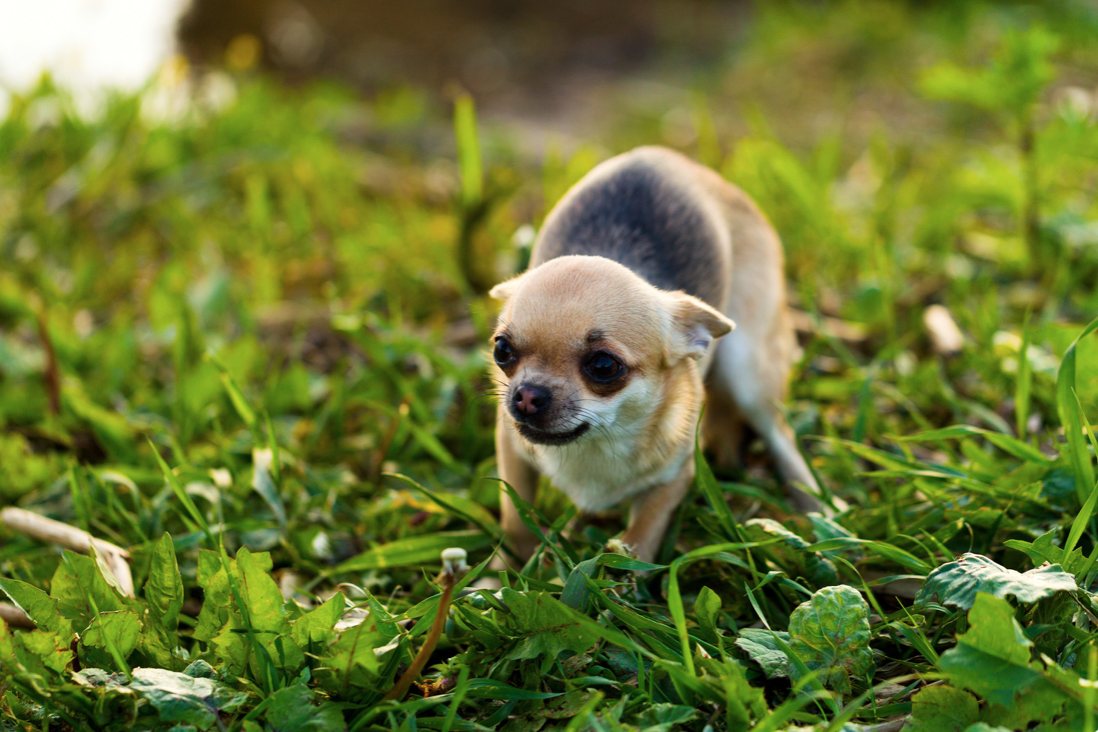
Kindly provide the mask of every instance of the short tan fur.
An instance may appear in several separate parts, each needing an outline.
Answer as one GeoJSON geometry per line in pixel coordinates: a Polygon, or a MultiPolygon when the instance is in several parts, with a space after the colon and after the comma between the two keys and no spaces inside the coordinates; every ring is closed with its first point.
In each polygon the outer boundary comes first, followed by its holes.
{"type": "MultiPolygon", "coordinates": [[[[782,251],[777,235],[750,198],[712,171],[666,149],[647,146],[604,162],[579,182],[550,213],[536,243],[531,270],[491,290],[504,303],[495,335],[496,378],[502,385],[496,443],[500,477],[526,501],[533,501],[539,476],[545,475],[583,511],[598,511],[631,500],[629,523],[620,541],[639,559],[653,561],[673,512],[687,492],[694,473],[694,433],[704,399],[707,403],[702,438],[723,465],[737,462],[745,422],[763,438],[789,488],[790,500],[800,510],[820,510],[819,489],[781,413],[796,342],[785,305],[782,251]]],[[[501,495],[501,523],[519,557],[528,558],[537,546],[507,493],[501,495]]]]}

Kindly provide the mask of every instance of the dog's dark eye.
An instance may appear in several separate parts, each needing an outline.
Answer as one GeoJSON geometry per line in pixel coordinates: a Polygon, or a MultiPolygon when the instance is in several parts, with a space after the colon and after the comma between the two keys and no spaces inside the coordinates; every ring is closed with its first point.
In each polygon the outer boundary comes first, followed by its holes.
{"type": "Polygon", "coordinates": [[[598,382],[609,382],[614,380],[620,376],[623,370],[622,364],[614,357],[606,353],[597,353],[589,358],[584,368],[587,374],[594,380],[598,382]]]}
{"type": "Polygon", "coordinates": [[[494,358],[497,364],[502,367],[511,363],[515,356],[512,346],[505,338],[501,337],[495,341],[494,358]]]}

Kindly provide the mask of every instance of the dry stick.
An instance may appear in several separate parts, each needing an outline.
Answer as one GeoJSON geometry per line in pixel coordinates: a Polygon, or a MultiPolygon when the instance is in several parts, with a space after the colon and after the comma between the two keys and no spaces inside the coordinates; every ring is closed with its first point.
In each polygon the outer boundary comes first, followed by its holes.
{"type": "Polygon", "coordinates": [[[8,507],[0,511],[0,521],[13,530],[42,541],[59,545],[87,555],[93,547],[98,555],[102,557],[122,592],[129,597],[134,597],[134,589],[132,576],[128,562],[130,557],[129,552],[114,544],[94,537],[83,530],[20,508],[8,507]]]}
{"type": "Polygon", "coordinates": [[[427,638],[410,666],[400,678],[396,684],[385,696],[383,700],[402,700],[414,681],[426,665],[442,634],[448,613],[454,587],[460,575],[464,573],[466,568],[466,553],[464,549],[450,548],[442,552],[444,568],[441,578],[443,589],[437,613],[427,638]]]}
{"type": "Polygon", "coordinates": [[[8,603],[0,602],[0,618],[9,626],[27,629],[34,629],[36,626],[26,613],[20,608],[14,605],[8,603]]]}

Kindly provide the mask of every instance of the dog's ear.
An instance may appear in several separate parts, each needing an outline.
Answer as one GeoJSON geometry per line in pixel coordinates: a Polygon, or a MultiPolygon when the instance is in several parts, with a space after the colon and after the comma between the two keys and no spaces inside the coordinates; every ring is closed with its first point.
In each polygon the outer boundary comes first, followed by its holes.
{"type": "Polygon", "coordinates": [[[517,290],[520,282],[524,275],[519,275],[498,284],[492,288],[489,292],[490,297],[505,302],[511,298],[517,290]]]}
{"type": "Polygon", "coordinates": [[[731,332],[736,327],[734,322],[714,308],[697,298],[677,291],[672,296],[671,310],[675,332],[674,351],[684,357],[699,359],[705,355],[715,340],[731,332]]]}

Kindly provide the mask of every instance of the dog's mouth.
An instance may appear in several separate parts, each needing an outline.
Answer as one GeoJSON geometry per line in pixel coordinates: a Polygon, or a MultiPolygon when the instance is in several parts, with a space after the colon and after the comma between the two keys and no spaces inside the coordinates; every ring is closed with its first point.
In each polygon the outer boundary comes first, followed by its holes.
{"type": "Polygon", "coordinates": [[[590,424],[585,422],[566,432],[550,432],[535,428],[525,423],[515,422],[515,426],[520,435],[530,442],[538,444],[559,446],[569,443],[577,439],[589,430],[590,424]]]}

